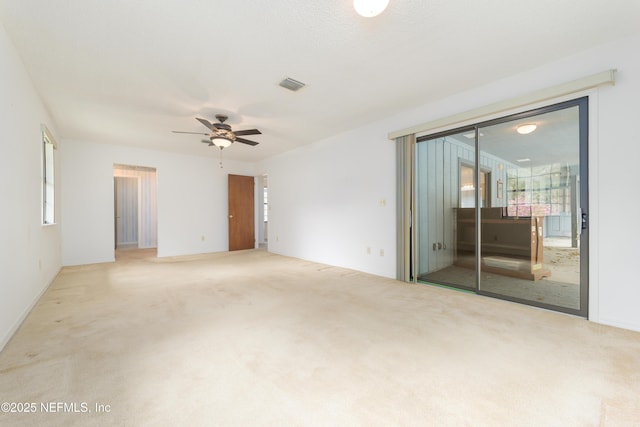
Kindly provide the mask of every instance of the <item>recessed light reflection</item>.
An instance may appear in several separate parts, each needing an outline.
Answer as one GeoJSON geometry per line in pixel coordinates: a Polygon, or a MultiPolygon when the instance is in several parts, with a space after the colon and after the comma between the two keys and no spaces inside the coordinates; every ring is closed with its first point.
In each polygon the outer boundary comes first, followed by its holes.
{"type": "Polygon", "coordinates": [[[525,125],[518,126],[517,131],[519,134],[523,134],[524,135],[529,134],[536,130],[537,126],[538,125],[532,124],[523,124],[525,125]]]}

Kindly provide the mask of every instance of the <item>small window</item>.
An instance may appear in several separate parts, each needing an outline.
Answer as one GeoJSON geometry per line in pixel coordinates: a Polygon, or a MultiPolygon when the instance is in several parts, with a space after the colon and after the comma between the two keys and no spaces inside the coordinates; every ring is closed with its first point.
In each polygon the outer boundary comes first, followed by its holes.
{"type": "Polygon", "coordinates": [[[42,215],[42,221],[44,225],[55,224],[55,184],[54,161],[54,151],[56,147],[55,141],[46,127],[42,125],[42,143],[43,147],[42,162],[42,215]]]}
{"type": "MultiPolygon", "coordinates": [[[[462,163],[460,163],[459,173],[460,173],[459,207],[464,208],[471,208],[475,207],[475,197],[474,174],[475,170],[474,166],[462,163]]],[[[491,172],[481,169],[480,177],[481,203],[481,207],[490,207],[491,205],[490,192],[487,183],[491,182],[491,172]]]]}
{"type": "Polygon", "coordinates": [[[263,209],[264,215],[264,222],[268,222],[268,191],[267,187],[264,187],[263,191],[264,203],[263,209]]]}

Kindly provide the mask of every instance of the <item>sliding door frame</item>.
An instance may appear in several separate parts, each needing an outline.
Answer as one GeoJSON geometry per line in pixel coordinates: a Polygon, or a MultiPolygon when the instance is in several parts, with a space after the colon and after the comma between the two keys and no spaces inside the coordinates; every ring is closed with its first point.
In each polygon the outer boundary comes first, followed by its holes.
{"type": "MultiPolygon", "coordinates": [[[[474,132],[475,136],[475,169],[474,178],[475,194],[476,248],[475,255],[476,277],[476,287],[474,291],[478,294],[575,315],[588,318],[589,310],[589,230],[588,223],[589,201],[589,159],[588,155],[589,147],[589,95],[580,97],[488,120],[444,131],[423,135],[415,139],[417,143],[461,133],[474,132]],[[481,142],[479,136],[481,128],[532,117],[578,106],[579,146],[579,174],[580,178],[579,189],[579,203],[578,208],[581,212],[581,228],[578,232],[580,236],[580,272],[579,309],[575,309],[507,296],[483,291],[480,286],[481,258],[481,211],[480,177],[481,171],[480,146],[481,142]]],[[[415,255],[416,244],[411,246],[415,255]]],[[[415,165],[415,175],[417,175],[417,165],[415,165]]],[[[412,278],[417,281],[417,274],[412,278]]]]}

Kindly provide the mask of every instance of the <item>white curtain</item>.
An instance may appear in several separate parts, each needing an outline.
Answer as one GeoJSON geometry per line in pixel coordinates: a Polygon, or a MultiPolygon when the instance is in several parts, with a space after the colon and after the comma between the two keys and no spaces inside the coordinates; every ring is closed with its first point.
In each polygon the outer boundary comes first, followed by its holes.
{"type": "Polygon", "coordinates": [[[156,170],[152,168],[136,166],[118,165],[114,165],[114,177],[133,177],[138,178],[138,248],[157,248],[157,189],[156,170]]]}

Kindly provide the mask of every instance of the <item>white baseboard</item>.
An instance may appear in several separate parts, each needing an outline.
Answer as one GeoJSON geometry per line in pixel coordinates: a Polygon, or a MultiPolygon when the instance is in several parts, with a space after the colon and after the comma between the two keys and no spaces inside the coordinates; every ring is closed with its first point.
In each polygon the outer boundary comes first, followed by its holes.
{"type": "Polygon", "coordinates": [[[633,331],[640,332],[640,325],[633,323],[621,321],[615,319],[603,318],[601,318],[594,322],[609,326],[633,331]]]}
{"type": "Polygon", "coordinates": [[[19,317],[14,324],[9,330],[6,335],[1,338],[0,343],[0,352],[2,352],[11,339],[15,334],[21,326],[29,314],[44,294],[49,288],[59,273],[61,269],[60,267],[57,272],[45,287],[43,288],[19,317]]]}

